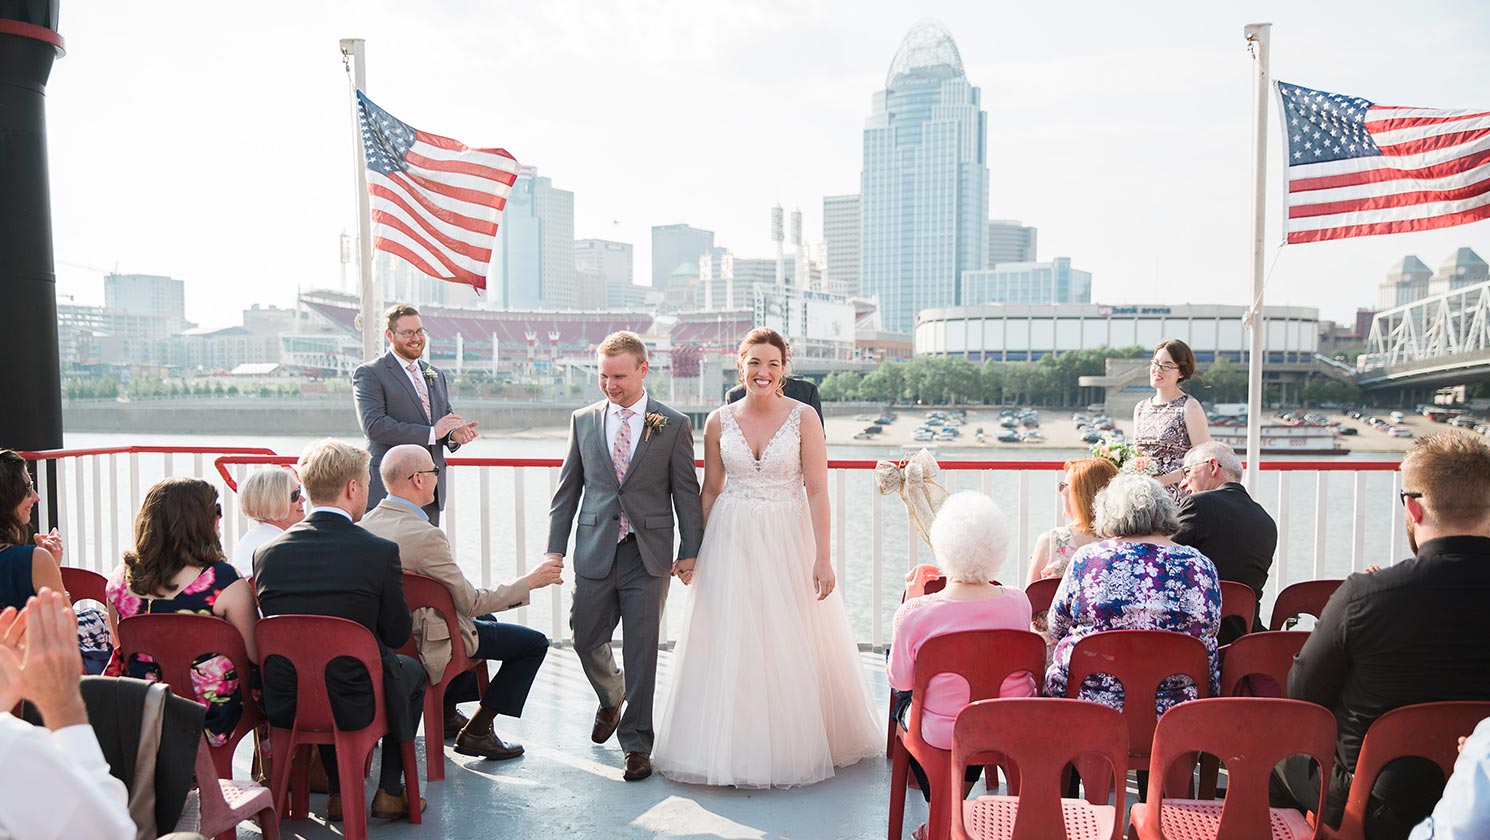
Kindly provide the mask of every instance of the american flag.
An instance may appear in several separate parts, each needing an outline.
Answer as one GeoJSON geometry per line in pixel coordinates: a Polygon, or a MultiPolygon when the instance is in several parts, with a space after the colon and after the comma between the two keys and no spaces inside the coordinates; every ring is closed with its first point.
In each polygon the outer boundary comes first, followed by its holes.
{"type": "Polygon", "coordinates": [[[458,141],[416,130],[385,112],[358,90],[360,128],[365,151],[373,230],[373,248],[398,256],[429,276],[483,290],[499,219],[516,176],[517,161],[504,149],[473,149],[458,141]]]}
{"type": "Polygon", "coordinates": [[[1278,92],[1283,114],[1288,163],[1286,236],[1288,244],[1442,228],[1490,218],[1490,110],[1454,110],[1377,105],[1369,100],[1278,82],[1278,92]]]}

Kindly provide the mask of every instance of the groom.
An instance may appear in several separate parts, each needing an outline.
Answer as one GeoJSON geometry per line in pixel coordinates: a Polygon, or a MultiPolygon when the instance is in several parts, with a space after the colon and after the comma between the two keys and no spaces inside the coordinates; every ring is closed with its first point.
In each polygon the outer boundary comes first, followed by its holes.
{"type": "Polygon", "coordinates": [[[615,731],[625,754],[624,780],[637,781],[651,776],[652,716],[660,628],[671,574],[681,565],[691,568],[701,542],[703,523],[691,425],[687,417],[649,397],[643,387],[648,368],[646,347],[635,333],[622,331],[608,336],[598,347],[599,385],[606,399],[572,414],[568,448],[551,508],[547,558],[562,560],[578,512],[574,566],[576,581],[570,619],[576,652],[600,702],[591,736],[595,743],[604,743],[615,731]],[[618,622],[623,626],[624,680],[613,659],[611,639],[618,622]],[[674,510],[681,535],[677,562],[673,562],[674,510]]]}

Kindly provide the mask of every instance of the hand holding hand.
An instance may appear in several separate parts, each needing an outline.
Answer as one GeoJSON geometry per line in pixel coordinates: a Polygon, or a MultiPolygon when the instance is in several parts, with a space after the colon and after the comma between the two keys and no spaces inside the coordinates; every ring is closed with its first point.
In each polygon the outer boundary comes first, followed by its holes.
{"type": "Polygon", "coordinates": [[[671,574],[677,576],[686,585],[690,585],[694,574],[696,563],[696,557],[678,559],[671,568],[671,574]]]}
{"type": "Polygon", "coordinates": [[[433,428],[436,440],[442,439],[451,434],[455,430],[465,425],[465,421],[459,416],[453,413],[449,413],[436,421],[433,428]]]}
{"type": "Polygon", "coordinates": [[[60,566],[62,562],[64,550],[58,529],[54,528],[47,534],[38,534],[33,537],[35,544],[51,553],[60,566]]]}
{"type": "Polygon", "coordinates": [[[562,575],[563,567],[562,559],[549,556],[544,562],[529,572],[525,577],[530,591],[536,590],[551,585],[559,585],[563,583],[562,575]]]}
{"type": "Polygon", "coordinates": [[[830,595],[836,586],[836,578],[831,563],[826,560],[819,560],[814,564],[813,573],[814,588],[817,594],[817,598],[821,601],[830,595]]]}

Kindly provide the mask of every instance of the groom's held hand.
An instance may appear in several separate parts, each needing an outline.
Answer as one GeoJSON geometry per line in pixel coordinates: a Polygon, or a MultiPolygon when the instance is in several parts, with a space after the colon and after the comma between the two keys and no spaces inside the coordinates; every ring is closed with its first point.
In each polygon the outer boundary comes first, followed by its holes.
{"type": "Polygon", "coordinates": [[[690,585],[693,575],[697,558],[689,557],[691,558],[683,558],[674,563],[671,570],[672,574],[678,576],[685,585],[690,585]]]}

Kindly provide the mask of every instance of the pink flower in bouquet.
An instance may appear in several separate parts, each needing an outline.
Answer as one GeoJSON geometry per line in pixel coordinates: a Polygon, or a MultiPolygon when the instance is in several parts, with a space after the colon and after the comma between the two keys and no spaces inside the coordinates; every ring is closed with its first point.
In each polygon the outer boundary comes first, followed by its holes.
{"type": "Polygon", "coordinates": [[[1139,456],[1131,460],[1131,467],[1134,472],[1142,474],[1149,474],[1152,470],[1153,464],[1150,458],[1145,456],[1139,456]]]}

